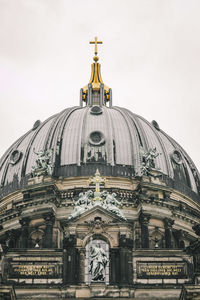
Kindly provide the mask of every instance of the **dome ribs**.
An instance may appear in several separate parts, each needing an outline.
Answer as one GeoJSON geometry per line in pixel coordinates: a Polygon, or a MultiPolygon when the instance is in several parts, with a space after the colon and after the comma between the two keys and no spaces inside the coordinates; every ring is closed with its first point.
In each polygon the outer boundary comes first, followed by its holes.
{"type": "Polygon", "coordinates": [[[113,134],[115,145],[116,152],[115,161],[115,165],[130,166],[132,165],[132,156],[130,138],[130,134],[127,125],[127,123],[123,115],[117,110],[112,108],[108,110],[111,117],[111,121],[113,129],[113,134]]]}
{"type": "Polygon", "coordinates": [[[142,146],[145,145],[147,150],[148,141],[147,139],[144,131],[143,128],[139,122],[137,116],[129,111],[128,109],[123,108],[124,112],[125,110],[127,114],[131,120],[134,128],[136,130],[137,134],[135,134],[136,140],[137,142],[138,140],[138,144],[136,143],[135,145],[136,149],[135,154],[136,152],[136,163],[135,170],[138,175],[141,175],[141,159],[140,150],[138,145],[141,145],[141,140],[142,142],[142,146]]]}
{"type": "Polygon", "coordinates": [[[90,176],[92,171],[96,168],[101,169],[105,176],[120,176],[125,177],[130,176],[141,176],[142,158],[141,145],[146,152],[150,148],[156,147],[158,152],[163,153],[155,159],[156,165],[165,176],[171,180],[178,190],[187,188],[196,193],[200,188],[199,174],[191,159],[183,149],[171,138],[161,130],[158,130],[151,124],[143,118],[131,112],[127,109],[119,107],[101,107],[96,105],[91,107],[81,107],[79,106],[68,108],[46,120],[34,130],[30,130],[13,144],[4,155],[1,160],[0,171],[0,176],[1,184],[4,185],[8,183],[14,186],[17,181],[21,182],[27,180],[31,171],[31,167],[35,165],[36,156],[33,152],[34,147],[36,151],[53,149],[53,159],[54,169],[53,176],[73,177],[76,176],[90,176]],[[182,182],[182,173],[176,168],[176,178],[174,177],[173,164],[171,158],[171,154],[176,149],[180,150],[183,157],[184,165],[181,166],[181,172],[185,173],[186,180],[182,182]],[[15,164],[10,165],[10,155],[14,149],[23,152],[22,159],[15,164]],[[100,138],[99,143],[96,139],[100,138]]]}
{"type": "MultiPolygon", "coordinates": [[[[139,151],[134,151],[134,141],[137,141],[137,138],[135,133],[134,130],[130,130],[132,129],[131,126],[132,125],[130,121],[130,119],[127,113],[127,112],[122,109],[117,107],[113,107],[113,109],[117,111],[123,116],[127,126],[130,138],[131,144],[132,163],[131,165],[133,166],[136,171],[137,168],[137,164],[138,158],[136,157],[136,153],[139,153],[139,151]],[[136,165],[135,163],[136,161],[136,165]]],[[[138,143],[135,143],[136,147],[137,149],[138,147],[138,143]]]]}
{"type": "Polygon", "coordinates": [[[59,122],[62,117],[69,109],[69,108],[66,109],[61,112],[62,113],[57,114],[57,115],[52,123],[49,128],[45,139],[44,146],[45,150],[50,149],[52,147],[53,139],[55,139],[55,133],[57,129],[57,126],[59,122]]]}
{"type": "Polygon", "coordinates": [[[60,156],[59,156],[61,144],[60,139],[59,141],[60,137],[59,134],[62,129],[63,119],[64,121],[70,112],[71,114],[72,108],[67,108],[57,115],[57,116],[49,128],[45,142],[45,149],[54,149],[53,156],[53,160],[52,162],[57,166],[59,165],[60,161],[60,156]]]}
{"type": "Polygon", "coordinates": [[[54,147],[56,147],[55,167],[54,173],[56,176],[57,170],[57,168],[60,166],[61,162],[61,154],[63,135],[65,127],[67,121],[70,116],[75,110],[80,109],[80,107],[76,106],[77,107],[72,107],[66,110],[65,109],[65,114],[61,116],[61,118],[59,121],[57,126],[56,127],[57,135],[56,139],[53,134],[52,137],[52,144],[54,138],[54,147]]]}
{"type": "Polygon", "coordinates": [[[86,122],[83,121],[85,121],[87,117],[89,112],[89,108],[87,107],[85,107],[85,111],[81,120],[81,131],[78,139],[79,151],[77,153],[77,165],[80,166],[81,164],[81,155],[82,143],[82,139],[84,135],[85,131],[85,128],[86,122]]]}
{"type": "MultiPolygon", "coordinates": [[[[112,121],[109,112],[108,114],[109,109],[108,111],[109,108],[102,108],[103,110],[103,112],[106,116],[107,129],[109,133],[108,134],[107,151],[108,154],[107,161],[108,164],[111,164],[111,166],[114,166],[115,164],[114,144],[114,140],[113,127],[112,121]]],[[[113,107],[112,108],[113,110],[113,107]]]]}
{"type": "Polygon", "coordinates": [[[64,165],[75,164],[77,163],[75,156],[75,152],[80,151],[81,151],[81,149],[77,150],[77,143],[75,143],[75,141],[80,134],[80,131],[78,135],[76,131],[77,125],[80,130],[80,126],[79,122],[80,118],[77,118],[77,112],[81,110],[81,111],[85,111],[85,108],[78,107],[74,107],[70,112],[67,117],[64,121],[60,134],[60,136],[59,140],[61,144],[60,149],[61,149],[60,164],[60,165],[64,165]],[[70,151],[68,151],[69,147],[68,146],[70,140],[70,151]],[[72,125],[74,125],[75,126],[73,130],[72,129],[72,125]],[[72,156],[70,158],[69,154],[70,155],[72,156]]]}

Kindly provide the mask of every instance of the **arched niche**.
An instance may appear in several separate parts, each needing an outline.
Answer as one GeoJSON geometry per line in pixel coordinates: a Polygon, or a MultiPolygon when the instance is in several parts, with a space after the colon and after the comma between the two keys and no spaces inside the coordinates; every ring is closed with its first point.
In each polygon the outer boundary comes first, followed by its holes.
{"type": "Polygon", "coordinates": [[[36,229],[32,231],[29,237],[30,243],[30,247],[33,248],[42,248],[43,244],[44,237],[45,235],[44,230],[40,229],[41,228],[36,228],[36,229]]]}
{"type": "Polygon", "coordinates": [[[109,250],[110,246],[108,242],[104,237],[100,236],[94,236],[90,238],[86,244],[85,251],[85,283],[88,284],[97,283],[101,282],[102,283],[109,284],[109,250]]]}

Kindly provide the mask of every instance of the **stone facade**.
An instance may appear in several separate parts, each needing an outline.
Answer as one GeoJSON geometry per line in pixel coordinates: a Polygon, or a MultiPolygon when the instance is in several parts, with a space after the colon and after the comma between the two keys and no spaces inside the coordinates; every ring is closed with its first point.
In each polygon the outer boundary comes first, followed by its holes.
{"type": "Polygon", "coordinates": [[[29,180],[27,187],[2,199],[1,204],[3,211],[1,215],[1,243],[2,247],[1,260],[1,270],[2,294],[7,289],[7,299],[32,299],[36,298],[45,299],[93,298],[101,296],[105,298],[154,299],[186,299],[186,292],[182,291],[182,286],[193,286],[199,279],[199,250],[197,242],[200,207],[198,203],[175,190],[171,190],[160,177],[156,178],[148,176],[133,179],[127,179],[111,177],[106,180],[103,189],[110,193],[115,193],[122,206],[121,210],[126,218],[126,220],[98,205],[91,208],[72,220],[68,218],[74,208],[74,201],[81,192],[85,192],[92,188],[88,185],[88,178],[53,179],[47,176],[40,176],[29,180]],[[108,282],[86,282],[86,247],[91,239],[104,241],[108,246],[109,267],[108,282]]]}

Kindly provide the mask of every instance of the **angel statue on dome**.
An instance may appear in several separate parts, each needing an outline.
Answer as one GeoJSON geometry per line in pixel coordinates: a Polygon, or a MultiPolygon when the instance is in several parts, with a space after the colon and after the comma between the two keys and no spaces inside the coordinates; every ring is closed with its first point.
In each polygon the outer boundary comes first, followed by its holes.
{"type": "Polygon", "coordinates": [[[36,162],[36,166],[32,166],[32,172],[31,170],[32,177],[43,175],[51,175],[52,173],[53,168],[52,159],[52,151],[53,153],[52,149],[46,150],[40,150],[37,152],[36,152],[34,147],[33,151],[37,156],[36,162]]]}

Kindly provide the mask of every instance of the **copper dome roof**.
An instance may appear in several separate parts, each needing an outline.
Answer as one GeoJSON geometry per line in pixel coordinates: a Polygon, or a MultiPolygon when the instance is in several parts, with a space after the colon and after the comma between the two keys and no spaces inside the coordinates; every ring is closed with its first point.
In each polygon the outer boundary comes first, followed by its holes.
{"type": "Polygon", "coordinates": [[[143,118],[124,108],[112,106],[113,107],[99,106],[95,106],[89,107],[71,107],[49,118],[45,121],[41,123],[37,122],[32,129],[15,142],[7,151],[0,160],[0,180],[2,188],[16,180],[21,181],[31,173],[31,169],[35,164],[37,156],[34,151],[53,149],[53,157],[54,169],[53,176],[57,177],[61,176],[66,177],[88,175],[93,175],[97,167],[98,167],[102,175],[109,176],[117,176],[128,177],[141,176],[141,169],[142,165],[141,152],[155,147],[160,154],[155,159],[155,168],[161,172],[166,178],[170,178],[174,181],[198,194],[199,174],[191,159],[178,143],[177,143],[164,132],[159,127],[155,121],[151,124],[143,118]]]}

